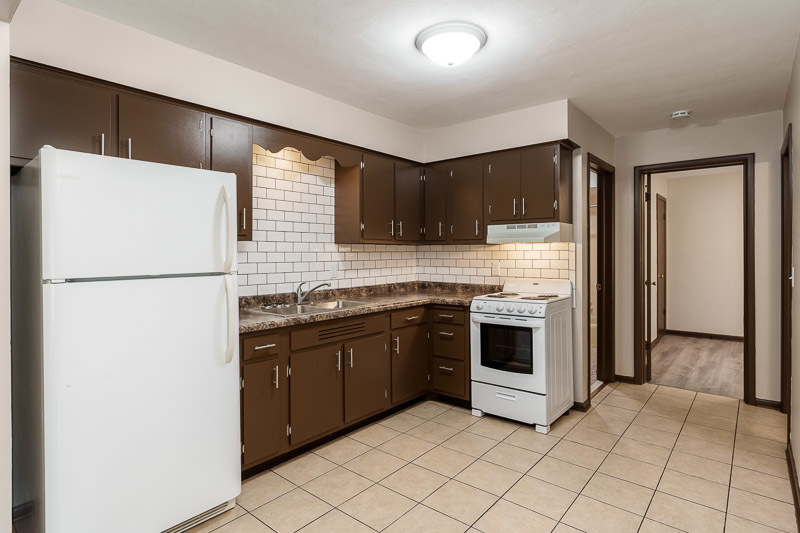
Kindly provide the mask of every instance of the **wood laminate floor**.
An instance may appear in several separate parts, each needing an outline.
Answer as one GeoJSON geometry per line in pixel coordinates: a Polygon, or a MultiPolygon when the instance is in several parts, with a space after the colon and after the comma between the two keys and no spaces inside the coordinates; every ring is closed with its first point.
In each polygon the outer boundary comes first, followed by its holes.
{"type": "Polygon", "coordinates": [[[652,351],[652,383],[711,394],[743,399],[743,342],[665,335],[652,351]]]}

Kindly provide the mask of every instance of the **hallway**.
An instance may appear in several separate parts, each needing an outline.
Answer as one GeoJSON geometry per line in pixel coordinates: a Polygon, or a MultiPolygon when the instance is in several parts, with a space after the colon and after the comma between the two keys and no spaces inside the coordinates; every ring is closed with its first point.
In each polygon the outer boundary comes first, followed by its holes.
{"type": "Polygon", "coordinates": [[[720,340],[703,338],[665,335],[652,351],[652,383],[683,389],[739,399],[743,399],[743,343],[739,341],[720,340]]]}

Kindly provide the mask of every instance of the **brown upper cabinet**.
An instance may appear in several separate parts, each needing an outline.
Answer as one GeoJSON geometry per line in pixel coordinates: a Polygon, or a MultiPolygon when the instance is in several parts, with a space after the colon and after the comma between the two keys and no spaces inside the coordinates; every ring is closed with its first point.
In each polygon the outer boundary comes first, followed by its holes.
{"type": "Polygon", "coordinates": [[[119,96],[119,153],[121,157],[188,167],[202,168],[204,160],[205,138],[204,113],[155,99],[122,93],[119,96]]]}
{"type": "Polygon", "coordinates": [[[363,229],[362,234],[363,239],[368,240],[389,241],[394,240],[396,232],[394,213],[394,183],[395,161],[389,158],[365,153],[363,162],[362,177],[362,192],[361,196],[363,229]]]}
{"type": "Polygon", "coordinates": [[[253,200],[252,185],[253,132],[252,125],[219,117],[209,117],[210,163],[212,170],[235,173],[237,178],[237,223],[239,240],[252,240],[252,204],[253,200]]]}
{"type": "Polygon", "coordinates": [[[396,224],[395,241],[419,241],[422,237],[423,220],[422,205],[423,201],[422,192],[423,184],[422,180],[423,170],[421,166],[405,162],[397,162],[395,172],[395,188],[394,192],[396,224]]]}
{"type": "Polygon", "coordinates": [[[481,158],[465,158],[450,162],[448,166],[449,174],[448,201],[449,231],[449,240],[463,242],[481,242],[485,240],[484,234],[483,211],[483,164],[481,158]]]}
{"type": "Polygon", "coordinates": [[[524,210],[522,206],[523,202],[520,191],[520,153],[516,151],[489,155],[484,161],[487,193],[489,203],[488,214],[490,222],[519,219],[524,210]]]}
{"type": "Polygon", "coordinates": [[[446,165],[432,165],[424,169],[424,241],[443,241],[447,239],[447,190],[449,181],[446,165]]]}
{"type": "Polygon", "coordinates": [[[19,164],[36,157],[40,148],[46,144],[61,149],[117,156],[115,112],[116,94],[109,89],[57,75],[34,70],[13,64],[10,73],[10,125],[11,129],[10,154],[12,158],[23,160],[19,164]]]}

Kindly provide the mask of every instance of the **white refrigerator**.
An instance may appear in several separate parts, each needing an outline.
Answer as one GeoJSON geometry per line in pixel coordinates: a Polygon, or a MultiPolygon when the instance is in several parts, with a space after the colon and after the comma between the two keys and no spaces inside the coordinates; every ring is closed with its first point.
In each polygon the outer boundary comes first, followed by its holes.
{"type": "Polygon", "coordinates": [[[236,267],[236,186],[235,175],[47,148],[12,178],[12,379],[14,512],[21,530],[51,533],[137,532],[182,531],[233,506],[241,487],[240,468],[238,314],[236,267]]]}

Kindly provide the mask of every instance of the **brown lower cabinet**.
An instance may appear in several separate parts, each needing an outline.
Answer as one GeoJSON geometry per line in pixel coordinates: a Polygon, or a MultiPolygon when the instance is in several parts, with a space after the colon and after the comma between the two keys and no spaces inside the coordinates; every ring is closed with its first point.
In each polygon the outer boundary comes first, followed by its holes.
{"type": "Polygon", "coordinates": [[[408,400],[425,392],[428,388],[429,364],[429,358],[424,355],[429,353],[428,324],[412,326],[392,331],[392,403],[396,404],[408,400]]]}
{"type": "Polygon", "coordinates": [[[385,333],[344,344],[345,369],[344,384],[344,423],[350,423],[385,409],[389,406],[388,392],[390,388],[390,362],[388,350],[388,335],[385,333]]]}
{"type": "Polygon", "coordinates": [[[261,458],[277,454],[280,450],[284,433],[281,422],[280,367],[278,356],[264,361],[244,365],[242,371],[242,378],[246,385],[243,389],[242,400],[243,426],[243,464],[249,464],[261,458]]]}
{"type": "Polygon", "coordinates": [[[290,406],[291,444],[299,444],[326,433],[342,425],[344,397],[342,384],[343,356],[341,344],[308,350],[290,355],[291,376],[290,381],[290,406]]]}

